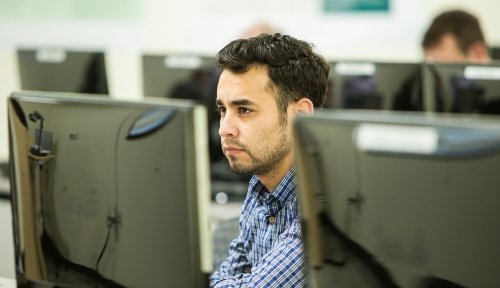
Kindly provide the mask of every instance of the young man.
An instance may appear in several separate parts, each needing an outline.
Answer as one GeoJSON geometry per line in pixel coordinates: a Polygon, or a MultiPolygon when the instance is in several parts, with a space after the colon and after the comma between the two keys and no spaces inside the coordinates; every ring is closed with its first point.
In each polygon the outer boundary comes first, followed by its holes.
{"type": "Polygon", "coordinates": [[[218,83],[216,104],[220,113],[220,133],[223,151],[233,171],[240,174],[252,175],[240,217],[240,233],[230,244],[228,257],[211,277],[210,287],[305,287],[303,250],[301,240],[301,226],[296,195],[295,176],[292,147],[292,123],[295,115],[302,113],[313,113],[315,107],[321,107],[325,99],[329,66],[323,57],[313,52],[310,44],[286,35],[276,34],[272,35],[262,34],[257,37],[232,41],[217,54],[217,64],[222,72],[218,83]]]}
{"type": "Polygon", "coordinates": [[[423,37],[422,46],[427,61],[446,62],[461,62],[486,63],[490,60],[488,47],[478,18],[468,12],[460,10],[451,10],[442,13],[435,17],[423,37]]]}

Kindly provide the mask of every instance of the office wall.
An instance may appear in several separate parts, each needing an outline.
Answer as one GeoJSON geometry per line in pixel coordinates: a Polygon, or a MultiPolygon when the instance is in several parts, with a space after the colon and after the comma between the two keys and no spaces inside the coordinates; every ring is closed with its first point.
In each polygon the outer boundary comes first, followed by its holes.
{"type": "MultiPolygon", "coordinates": [[[[0,238],[0,278],[4,277],[6,278],[15,279],[14,260],[14,255],[12,231],[11,224],[12,219],[10,211],[10,206],[8,201],[0,199],[0,232],[2,236],[0,238]]],[[[0,288],[2,286],[0,280],[0,288]]]]}
{"type": "MultiPolygon", "coordinates": [[[[164,3],[160,10],[154,5],[146,7],[146,44],[150,47],[158,48],[167,47],[178,50],[193,50],[209,53],[216,51],[232,39],[241,35],[244,30],[259,21],[268,21],[282,31],[314,43],[320,52],[329,57],[370,58],[375,57],[382,58],[401,59],[416,58],[419,54],[416,35],[426,18],[420,17],[423,6],[419,1],[411,1],[391,0],[392,7],[390,13],[335,14],[322,12],[321,1],[279,0],[234,1],[228,0],[192,0],[177,4],[177,10],[190,12],[170,15],[169,4],[164,3]],[[172,20],[183,25],[172,25],[172,20]],[[366,43],[375,43],[378,45],[366,45],[366,43]],[[163,34],[167,37],[156,37],[163,34]]],[[[157,0],[149,0],[148,3],[157,3],[157,0]]]]}
{"type": "Polygon", "coordinates": [[[422,33],[433,16],[443,9],[459,7],[472,11],[482,19],[487,37],[492,43],[500,43],[500,32],[496,28],[500,21],[494,13],[500,8],[500,2],[492,0],[467,1],[431,0],[414,1],[390,0],[391,11],[387,13],[326,13],[322,11],[322,0],[311,1],[289,0],[266,0],[244,1],[220,0],[192,0],[176,3],[174,7],[169,3],[157,0],[147,0],[145,8],[145,43],[149,48],[199,51],[213,53],[233,38],[238,36],[248,27],[258,21],[267,20],[279,27],[283,31],[311,41],[327,56],[337,58],[417,59],[421,56],[419,44],[422,33]]]}

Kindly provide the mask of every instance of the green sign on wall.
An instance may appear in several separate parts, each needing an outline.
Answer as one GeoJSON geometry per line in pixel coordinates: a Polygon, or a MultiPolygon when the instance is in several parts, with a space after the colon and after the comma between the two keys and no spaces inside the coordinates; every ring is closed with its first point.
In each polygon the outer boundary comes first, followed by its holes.
{"type": "Polygon", "coordinates": [[[323,0],[323,10],[326,12],[385,12],[389,11],[389,0],[323,0]]]}
{"type": "Polygon", "coordinates": [[[22,20],[41,21],[74,20],[81,20],[128,21],[142,20],[142,4],[141,0],[0,0],[0,20],[22,20]]]}

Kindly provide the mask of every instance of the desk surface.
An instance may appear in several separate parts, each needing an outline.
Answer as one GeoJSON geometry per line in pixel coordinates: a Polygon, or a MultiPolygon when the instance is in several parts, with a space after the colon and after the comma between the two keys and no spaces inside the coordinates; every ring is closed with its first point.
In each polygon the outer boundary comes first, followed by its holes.
{"type": "Polygon", "coordinates": [[[235,218],[239,218],[242,206],[242,202],[230,202],[223,204],[219,204],[214,202],[211,204],[210,211],[210,215],[213,221],[216,222],[229,220],[235,218]]]}

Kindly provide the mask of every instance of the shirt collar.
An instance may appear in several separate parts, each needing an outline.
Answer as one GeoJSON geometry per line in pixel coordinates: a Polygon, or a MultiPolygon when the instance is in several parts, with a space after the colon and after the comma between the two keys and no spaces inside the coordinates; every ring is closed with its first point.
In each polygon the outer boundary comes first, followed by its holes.
{"type": "Polygon", "coordinates": [[[292,199],[295,194],[295,180],[296,168],[292,167],[282,179],[273,192],[271,193],[264,184],[260,181],[258,177],[254,175],[251,179],[249,183],[249,190],[254,198],[258,200],[267,205],[269,205],[276,201],[277,201],[281,204],[284,204],[291,199],[292,199]]]}

